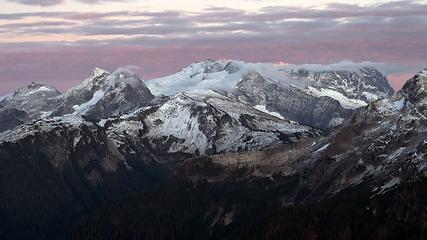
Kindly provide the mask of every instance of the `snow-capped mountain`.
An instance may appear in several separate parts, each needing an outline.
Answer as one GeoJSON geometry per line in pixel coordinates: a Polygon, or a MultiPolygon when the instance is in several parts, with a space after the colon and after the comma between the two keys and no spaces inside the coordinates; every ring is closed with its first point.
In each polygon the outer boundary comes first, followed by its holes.
{"type": "Polygon", "coordinates": [[[14,93],[4,97],[0,104],[5,108],[21,110],[26,112],[30,118],[37,118],[43,116],[43,108],[49,100],[58,96],[61,94],[58,90],[53,87],[41,84],[33,83],[15,91],[14,93]]]}
{"type": "Polygon", "coordinates": [[[119,69],[110,73],[105,70],[99,68],[95,68],[87,79],[77,86],[67,91],[50,102],[46,109],[53,109],[52,116],[58,116],[73,113],[83,115],[90,118],[97,119],[120,114],[125,114],[140,107],[147,106],[154,97],[144,83],[142,79],[133,72],[125,69],[119,69]]]}
{"type": "Polygon", "coordinates": [[[56,97],[61,94],[58,90],[53,87],[41,84],[33,83],[29,85],[21,88],[12,93],[0,98],[0,132],[5,130],[12,129],[33,119],[42,117],[46,114],[43,110],[43,108],[51,99],[56,97]]]}
{"type": "Polygon", "coordinates": [[[240,99],[260,108],[265,108],[268,112],[277,113],[284,118],[326,129],[341,124],[352,112],[347,110],[364,106],[373,101],[390,95],[394,92],[384,75],[372,67],[361,65],[355,68],[343,67],[328,65],[321,66],[305,65],[285,65],[266,63],[247,63],[239,61],[218,60],[220,61],[210,60],[193,64],[178,73],[162,78],[147,81],[147,85],[154,94],[172,95],[178,92],[196,89],[211,89],[229,92],[240,99]],[[273,97],[268,90],[263,92],[260,88],[265,89],[279,88],[273,97]],[[304,113],[293,114],[296,109],[306,109],[304,113]],[[249,80],[252,78],[264,79],[259,81],[249,80]],[[321,107],[313,107],[320,102],[321,107]],[[315,121],[320,117],[322,121],[315,121]],[[338,107],[334,100],[339,102],[338,107]]]}
{"type": "Polygon", "coordinates": [[[111,73],[99,68],[94,68],[89,77],[80,84],[62,94],[53,87],[35,83],[19,89],[12,94],[2,97],[0,104],[2,110],[0,114],[2,119],[7,120],[11,124],[4,124],[0,131],[9,129],[31,120],[53,116],[61,116],[69,114],[76,114],[84,116],[88,118],[96,119],[128,113],[141,107],[147,106],[154,98],[150,91],[145,85],[142,79],[133,72],[125,69],[118,69],[111,73]],[[16,116],[3,116],[7,113],[16,116]],[[15,109],[15,111],[5,110],[6,109],[15,109]]]}
{"type": "Polygon", "coordinates": [[[154,94],[172,95],[178,92],[195,89],[208,89],[232,91],[235,85],[249,72],[256,72],[269,81],[275,82],[284,87],[294,87],[305,91],[314,95],[328,96],[337,100],[345,107],[350,108],[356,108],[361,106],[365,106],[370,102],[390,95],[394,92],[384,75],[374,68],[366,64],[359,64],[352,67],[335,65],[296,65],[265,63],[246,63],[241,61],[225,60],[208,60],[206,61],[192,64],[188,67],[177,73],[166,77],[147,81],[147,85],[154,94]],[[320,92],[313,92],[313,88],[319,91],[320,92]]]}
{"type": "MultiPolygon", "coordinates": [[[[128,145],[129,139],[138,136],[138,140],[142,138],[149,142],[151,147],[168,152],[180,152],[198,155],[213,154],[227,152],[258,150],[274,144],[297,142],[307,137],[311,138],[319,135],[320,131],[309,127],[275,117],[258,110],[251,106],[211,90],[195,90],[177,94],[162,104],[134,114],[102,122],[110,136],[122,147],[128,145]]],[[[128,149],[129,152],[137,149],[128,149]]]]}

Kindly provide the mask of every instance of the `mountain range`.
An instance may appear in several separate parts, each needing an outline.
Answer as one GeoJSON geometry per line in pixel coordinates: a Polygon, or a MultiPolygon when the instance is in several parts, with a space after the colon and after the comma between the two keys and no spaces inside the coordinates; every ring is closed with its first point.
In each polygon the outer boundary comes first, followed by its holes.
{"type": "Polygon", "coordinates": [[[222,60],[209,60],[193,64],[170,76],[146,81],[130,70],[122,69],[110,72],[96,67],[81,84],[62,93],[50,86],[33,83],[2,98],[0,102],[0,238],[9,239],[281,239],[285,236],[292,239],[423,239],[426,231],[427,119],[427,70],[421,71],[407,82],[399,92],[394,92],[383,73],[370,66],[339,68],[329,66],[293,65],[222,60]]]}

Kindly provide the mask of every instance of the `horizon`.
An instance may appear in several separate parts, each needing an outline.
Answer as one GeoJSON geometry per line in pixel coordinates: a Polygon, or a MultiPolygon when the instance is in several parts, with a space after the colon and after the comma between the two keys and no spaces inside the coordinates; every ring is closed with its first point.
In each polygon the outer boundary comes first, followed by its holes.
{"type": "Polygon", "coordinates": [[[368,0],[353,2],[338,0],[306,1],[302,3],[294,0],[278,1],[237,0],[231,3],[224,1],[188,1],[184,3],[161,1],[115,0],[51,0],[47,1],[29,0],[6,0],[0,2],[0,77],[0,96],[9,93],[34,81],[54,86],[63,91],[81,82],[96,65],[110,70],[129,66],[146,80],[170,75],[193,63],[209,59],[235,59],[247,62],[284,62],[294,64],[330,64],[344,61],[363,62],[368,61],[374,64],[385,64],[387,79],[396,91],[410,78],[425,67],[427,44],[425,40],[427,32],[427,1],[384,1],[368,0]]]}
{"type": "MultiPolygon", "coordinates": [[[[384,75],[387,79],[390,85],[396,92],[400,90],[404,83],[418,73],[426,69],[427,68],[423,68],[415,72],[407,78],[399,88],[394,87],[388,76],[387,72],[394,67],[381,63],[344,61],[328,64],[295,64],[279,62],[275,63],[269,62],[247,62],[235,59],[207,59],[202,61],[193,63],[199,63],[207,61],[223,61],[242,62],[246,64],[273,64],[282,69],[302,69],[315,72],[338,71],[357,71],[364,67],[373,67],[384,75]]],[[[120,69],[124,69],[129,70],[135,73],[145,82],[166,77],[172,76],[191,66],[190,64],[177,71],[167,75],[149,79],[144,78],[144,73],[139,72],[139,67],[135,66],[124,66],[113,69],[105,68],[101,66],[94,66],[86,75],[86,76],[74,85],[65,88],[61,88],[51,84],[47,84],[40,81],[30,81],[10,92],[2,93],[0,91],[0,100],[4,97],[6,97],[15,91],[33,84],[40,84],[52,87],[63,93],[82,83],[89,78],[92,72],[99,69],[111,73],[120,69]]]]}

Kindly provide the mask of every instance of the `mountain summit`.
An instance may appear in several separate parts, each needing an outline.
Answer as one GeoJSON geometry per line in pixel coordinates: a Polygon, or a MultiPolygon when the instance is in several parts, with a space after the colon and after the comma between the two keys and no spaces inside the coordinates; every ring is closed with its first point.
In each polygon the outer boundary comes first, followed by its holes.
{"type": "Polygon", "coordinates": [[[424,69],[418,73],[412,78],[406,82],[402,88],[401,93],[402,94],[407,96],[408,100],[412,102],[423,106],[427,105],[427,69],[424,69]]]}
{"type": "Polygon", "coordinates": [[[18,109],[24,111],[32,118],[37,118],[43,116],[43,107],[49,100],[58,96],[61,94],[58,90],[53,87],[33,82],[30,84],[17,90],[12,94],[6,97],[0,103],[3,107],[8,108],[13,108],[18,109]]]}
{"type": "Polygon", "coordinates": [[[93,119],[99,119],[111,116],[127,113],[140,107],[147,106],[154,97],[145,85],[143,81],[138,75],[131,71],[126,69],[119,69],[110,73],[105,70],[99,68],[95,68],[87,79],[77,86],[67,91],[52,102],[50,107],[56,108],[52,115],[56,116],[66,114],[75,113],[80,114],[93,119]]]}

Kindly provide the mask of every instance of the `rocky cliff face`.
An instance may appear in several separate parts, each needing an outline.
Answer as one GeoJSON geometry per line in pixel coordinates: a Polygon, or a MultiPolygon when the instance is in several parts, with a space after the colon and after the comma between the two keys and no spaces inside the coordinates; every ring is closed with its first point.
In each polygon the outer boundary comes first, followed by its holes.
{"type": "Polygon", "coordinates": [[[311,86],[319,90],[326,89],[333,90],[345,96],[350,99],[360,100],[366,103],[369,103],[380,98],[388,97],[394,93],[394,91],[389,84],[387,79],[383,74],[373,67],[365,66],[353,71],[334,70],[326,71],[322,70],[318,71],[311,71],[303,69],[288,70],[287,73],[292,78],[299,79],[304,78],[308,79],[313,83],[311,86]]]}
{"type": "Polygon", "coordinates": [[[284,87],[277,83],[272,81],[268,81],[256,72],[251,72],[243,76],[243,79],[235,85],[235,89],[232,93],[233,96],[256,107],[261,107],[269,112],[273,112],[285,117],[293,121],[319,128],[326,129],[337,126],[341,124],[353,114],[352,110],[343,108],[337,100],[326,96],[319,97],[308,94],[301,89],[290,87],[284,87]]]}
{"type": "Polygon", "coordinates": [[[12,129],[29,121],[29,117],[25,111],[19,110],[12,108],[0,108],[0,121],[1,123],[0,128],[0,132],[10,129],[12,129]]]}

